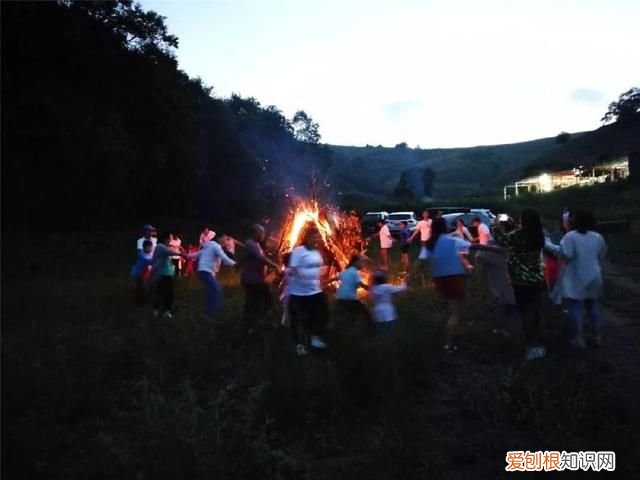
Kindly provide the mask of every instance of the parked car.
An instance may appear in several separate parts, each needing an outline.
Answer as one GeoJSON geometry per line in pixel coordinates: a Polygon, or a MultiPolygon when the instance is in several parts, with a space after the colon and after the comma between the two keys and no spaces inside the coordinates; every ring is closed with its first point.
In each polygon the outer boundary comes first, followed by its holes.
{"type": "Polygon", "coordinates": [[[467,213],[455,213],[443,215],[447,225],[447,230],[451,232],[455,231],[456,227],[456,222],[459,218],[463,219],[465,224],[469,230],[472,236],[477,237],[477,228],[474,228],[471,224],[474,218],[479,218],[483,224],[487,225],[488,227],[492,227],[491,219],[486,215],[482,213],[477,212],[473,213],[469,212],[467,213]]]}
{"type": "Polygon", "coordinates": [[[428,210],[431,218],[435,218],[437,216],[438,212],[442,212],[443,215],[447,214],[460,213],[466,213],[471,211],[471,209],[466,207],[444,206],[436,207],[429,207],[425,210],[428,210]]]}
{"type": "Polygon", "coordinates": [[[488,217],[491,221],[491,225],[495,225],[498,221],[497,216],[489,209],[471,209],[470,212],[473,213],[479,213],[483,214],[488,217]]]}
{"type": "Polygon", "coordinates": [[[411,233],[415,229],[417,224],[417,220],[414,212],[392,212],[387,218],[387,224],[392,235],[398,233],[401,229],[401,223],[406,220],[408,229],[411,233]]]}
{"type": "Polygon", "coordinates": [[[379,220],[386,220],[389,215],[388,212],[381,211],[379,212],[368,212],[363,216],[362,221],[362,230],[365,235],[375,233],[377,229],[377,224],[379,220]]]}

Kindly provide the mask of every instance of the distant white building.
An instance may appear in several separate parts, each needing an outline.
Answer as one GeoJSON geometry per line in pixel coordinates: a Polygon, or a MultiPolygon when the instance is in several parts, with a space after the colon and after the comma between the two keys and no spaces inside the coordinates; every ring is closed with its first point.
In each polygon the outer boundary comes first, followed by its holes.
{"type": "Polygon", "coordinates": [[[540,175],[526,178],[519,180],[512,184],[505,185],[503,189],[503,195],[505,200],[509,198],[516,197],[523,193],[545,193],[564,188],[575,186],[586,186],[620,180],[629,177],[629,162],[628,157],[622,157],[613,161],[587,167],[580,167],[569,170],[545,173],[540,175]]]}

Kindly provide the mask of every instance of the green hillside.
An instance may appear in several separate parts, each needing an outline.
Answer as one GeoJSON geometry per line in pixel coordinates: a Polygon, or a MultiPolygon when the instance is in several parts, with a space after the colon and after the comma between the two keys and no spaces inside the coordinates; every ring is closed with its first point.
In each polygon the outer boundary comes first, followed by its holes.
{"type": "Polygon", "coordinates": [[[472,195],[500,195],[504,184],[515,180],[526,174],[543,169],[561,169],[573,164],[590,164],[602,159],[613,158],[640,149],[640,123],[622,126],[616,124],[605,126],[593,131],[572,134],[569,141],[564,144],[558,144],[555,137],[539,139],[520,143],[464,148],[430,149],[413,149],[402,146],[393,148],[371,147],[332,146],[334,157],[331,172],[334,185],[345,195],[365,195],[386,196],[391,195],[403,171],[413,167],[431,168],[435,173],[435,186],[434,197],[439,199],[472,195]]]}

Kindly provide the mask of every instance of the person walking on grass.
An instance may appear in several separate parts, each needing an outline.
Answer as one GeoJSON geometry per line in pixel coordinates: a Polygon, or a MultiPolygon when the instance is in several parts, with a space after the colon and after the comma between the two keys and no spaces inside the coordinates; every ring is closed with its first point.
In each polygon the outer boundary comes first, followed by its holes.
{"type": "Polygon", "coordinates": [[[507,337],[511,336],[507,327],[509,319],[514,316],[516,303],[514,291],[510,281],[507,259],[509,253],[505,248],[496,247],[492,233],[488,226],[482,222],[480,218],[476,217],[472,221],[472,225],[477,229],[477,236],[471,249],[477,251],[475,258],[478,269],[487,286],[496,299],[498,304],[496,323],[493,333],[507,337]]]}
{"type": "Polygon", "coordinates": [[[172,257],[181,255],[181,252],[170,247],[171,234],[167,232],[159,237],[159,241],[156,246],[152,258],[151,281],[154,293],[153,308],[154,316],[162,315],[167,318],[173,318],[174,292],[174,286],[175,266],[172,261],[172,257]]]}
{"type": "Polygon", "coordinates": [[[593,213],[588,211],[576,211],[573,220],[573,230],[564,235],[560,243],[560,255],[566,264],[559,278],[556,294],[567,300],[571,322],[570,327],[570,344],[576,348],[585,348],[583,311],[586,311],[591,322],[594,344],[599,347],[601,340],[602,319],[599,309],[598,302],[602,294],[603,281],[602,274],[602,263],[606,255],[607,247],[602,235],[594,231],[596,222],[593,213]]]}
{"type": "Polygon", "coordinates": [[[307,344],[316,349],[323,350],[327,348],[326,337],[329,312],[326,295],[321,287],[321,278],[325,270],[323,258],[318,249],[320,235],[317,230],[309,229],[305,234],[302,245],[297,247],[292,251],[289,262],[288,278],[290,317],[292,333],[298,355],[307,355],[307,344]],[[310,341],[306,342],[309,335],[310,341]]]}
{"type": "Polygon", "coordinates": [[[245,294],[245,298],[243,316],[245,327],[250,335],[253,334],[256,327],[260,319],[264,319],[272,304],[272,297],[270,288],[266,281],[267,267],[271,267],[278,270],[278,265],[266,256],[261,246],[265,236],[265,231],[262,225],[257,224],[252,227],[252,237],[245,242],[246,255],[241,276],[241,283],[245,294]]]}
{"type": "Polygon", "coordinates": [[[416,227],[413,233],[408,240],[411,244],[416,236],[420,235],[421,247],[424,247],[431,236],[432,222],[429,211],[425,209],[422,214],[422,219],[416,225],[416,227]]]}
{"type": "Polygon", "coordinates": [[[188,255],[186,259],[198,259],[197,274],[205,289],[205,303],[204,310],[205,314],[209,316],[218,312],[222,309],[223,301],[223,297],[222,290],[216,279],[216,269],[219,262],[228,266],[233,266],[237,263],[228,257],[224,252],[221,246],[216,242],[212,240],[205,243],[202,249],[188,255]]]}
{"type": "Polygon", "coordinates": [[[542,358],[547,354],[540,338],[541,320],[541,303],[544,286],[544,271],[542,259],[542,251],[545,245],[545,239],[540,216],[536,210],[526,209],[521,212],[519,227],[507,234],[498,229],[494,233],[496,242],[506,248],[509,254],[508,261],[509,273],[514,292],[516,305],[523,322],[527,347],[526,360],[532,360],[542,358]]]}
{"type": "Polygon", "coordinates": [[[386,271],[378,271],[374,273],[373,281],[373,285],[370,290],[373,317],[376,328],[376,334],[383,337],[394,336],[397,329],[397,321],[398,317],[396,309],[392,299],[394,294],[406,291],[407,287],[405,283],[397,286],[389,283],[386,271]]]}
{"type": "Polygon", "coordinates": [[[358,290],[361,288],[365,290],[370,289],[363,281],[360,272],[363,267],[363,258],[357,254],[352,256],[348,265],[337,277],[340,283],[336,293],[337,302],[339,309],[343,311],[346,317],[350,319],[350,323],[349,327],[354,327],[361,331],[365,330],[370,323],[371,317],[366,307],[358,298],[358,290]]]}
{"type": "MultiPolygon", "coordinates": [[[[409,239],[409,243],[413,242],[416,236],[420,236],[421,249],[425,247],[426,243],[430,238],[432,234],[432,222],[429,211],[425,209],[422,214],[422,219],[417,224],[415,229],[409,239]]],[[[416,274],[422,262],[422,260],[419,256],[418,261],[414,262],[414,266],[412,269],[412,275],[416,274]]]]}
{"type": "Polygon", "coordinates": [[[138,251],[136,262],[133,266],[130,272],[130,276],[134,279],[136,286],[136,303],[139,307],[145,305],[148,299],[149,289],[148,281],[150,276],[153,257],[153,244],[151,240],[143,240],[142,249],[138,251]]]}
{"type": "Polygon", "coordinates": [[[380,248],[380,266],[388,271],[389,265],[389,250],[391,249],[393,242],[393,238],[391,234],[388,226],[385,220],[381,219],[378,222],[379,231],[377,235],[379,236],[380,248]]]}
{"type": "Polygon", "coordinates": [[[411,234],[408,228],[408,221],[401,221],[401,228],[399,233],[400,239],[401,257],[401,261],[404,273],[408,273],[410,268],[409,255],[409,251],[411,242],[409,241],[411,234]]]}
{"type": "Polygon", "coordinates": [[[436,290],[447,302],[449,306],[449,316],[446,328],[446,341],[444,349],[449,351],[457,350],[454,339],[460,315],[460,311],[466,296],[466,278],[473,269],[467,258],[469,251],[470,243],[461,239],[447,235],[447,226],[444,218],[438,218],[433,221],[431,236],[422,249],[420,255],[421,260],[430,260],[431,272],[436,290]]]}

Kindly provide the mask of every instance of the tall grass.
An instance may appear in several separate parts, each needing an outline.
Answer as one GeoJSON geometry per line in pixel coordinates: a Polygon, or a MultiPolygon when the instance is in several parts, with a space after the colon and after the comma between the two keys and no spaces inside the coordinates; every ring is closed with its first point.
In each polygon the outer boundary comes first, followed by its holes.
{"type": "MultiPolygon", "coordinates": [[[[398,337],[388,342],[344,331],[344,319],[332,308],[331,350],[301,358],[295,356],[287,330],[280,328],[278,311],[264,319],[259,335],[248,336],[240,320],[243,298],[235,271],[224,272],[225,302],[225,313],[210,320],[201,313],[202,293],[196,278],[178,280],[176,317],[172,319],[156,318],[133,304],[133,288],[127,276],[133,235],[112,234],[95,236],[71,235],[42,240],[47,249],[29,248],[31,236],[5,236],[5,246],[14,256],[3,267],[3,472],[10,478],[139,478],[382,478],[449,478],[453,451],[463,443],[489,455],[501,468],[506,447],[529,445],[580,446],[580,437],[589,434],[601,403],[612,397],[607,393],[594,397],[589,363],[582,358],[566,366],[562,357],[537,366],[523,367],[520,362],[523,347],[518,325],[514,325],[514,339],[504,344],[489,334],[494,313],[491,299],[480,281],[473,280],[462,321],[462,350],[459,355],[443,356],[441,348],[447,307],[422,285],[396,298],[401,322],[398,337]]],[[[621,423],[607,418],[599,434],[606,440],[621,423]]]]}

